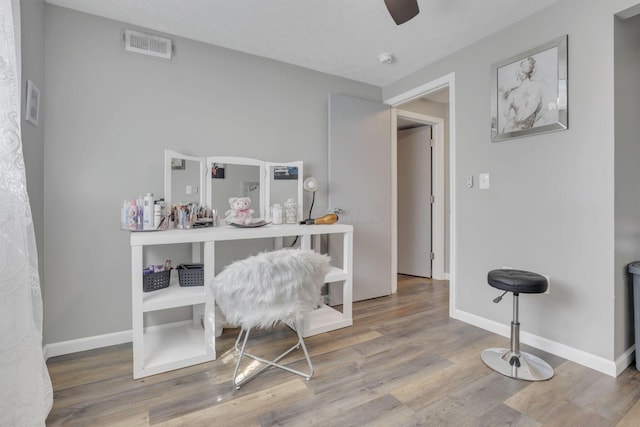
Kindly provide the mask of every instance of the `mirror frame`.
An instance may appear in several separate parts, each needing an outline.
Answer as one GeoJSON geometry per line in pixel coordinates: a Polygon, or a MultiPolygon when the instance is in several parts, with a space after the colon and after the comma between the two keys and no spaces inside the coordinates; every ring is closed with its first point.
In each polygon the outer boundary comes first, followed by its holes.
{"type": "MultiPolygon", "coordinates": [[[[271,187],[273,179],[271,172],[273,167],[281,166],[298,167],[297,192],[297,213],[298,223],[304,220],[303,211],[303,193],[304,191],[303,186],[304,180],[303,161],[295,161],[293,162],[265,162],[265,177],[267,182],[265,199],[270,202],[271,198],[271,187]]],[[[269,202],[267,209],[272,205],[269,202]]]]}
{"type": "Polygon", "coordinates": [[[172,201],[171,198],[172,189],[171,168],[172,158],[175,158],[184,160],[195,161],[199,163],[200,172],[199,175],[199,190],[200,200],[199,202],[201,206],[204,204],[204,199],[203,190],[207,184],[205,182],[206,170],[202,157],[190,156],[170,150],[165,150],[164,157],[164,198],[167,209],[170,209],[172,201]]]}
{"type": "MultiPolygon", "coordinates": [[[[220,156],[210,156],[205,158],[205,165],[207,169],[213,163],[221,163],[225,164],[225,168],[230,165],[251,166],[259,166],[260,186],[259,190],[260,196],[259,217],[264,218],[265,206],[265,184],[264,180],[265,174],[265,162],[256,159],[240,157],[220,156]]],[[[206,182],[206,205],[208,208],[212,208],[213,188],[213,179],[208,179],[206,182]]],[[[229,206],[225,206],[219,213],[221,219],[224,218],[223,212],[229,208],[229,206]]]]}
{"type": "Polygon", "coordinates": [[[270,162],[252,158],[225,156],[214,156],[200,157],[187,155],[166,149],[164,156],[164,185],[165,201],[167,206],[171,206],[171,159],[175,158],[200,162],[200,204],[211,208],[212,201],[213,181],[209,176],[209,165],[213,163],[223,163],[227,165],[235,165],[258,166],[260,170],[260,197],[259,218],[268,218],[269,209],[271,205],[272,183],[271,171],[273,167],[280,166],[298,167],[297,192],[297,210],[298,222],[304,221],[303,206],[303,184],[304,180],[303,161],[283,162],[270,162]]]}

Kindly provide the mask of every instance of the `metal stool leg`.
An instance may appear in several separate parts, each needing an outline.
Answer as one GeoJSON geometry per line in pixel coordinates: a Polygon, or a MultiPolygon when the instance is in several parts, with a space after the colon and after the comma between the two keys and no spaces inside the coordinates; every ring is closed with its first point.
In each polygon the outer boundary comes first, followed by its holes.
{"type": "Polygon", "coordinates": [[[314,370],[305,344],[302,335],[302,329],[299,318],[290,328],[294,330],[299,338],[296,344],[291,347],[273,360],[268,360],[258,356],[249,353],[245,351],[246,346],[250,330],[241,329],[235,344],[235,348],[238,353],[238,358],[233,376],[232,381],[236,389],[240,389],[242,385],[251,380],[270,367],[276,367],[286,371],[304,377],[307,381],[313,376],[314,370]],[[290,353],[298,348],[302,349],[310,371],[307,373],[296,370],[280,364],[278,362],[290,353]],[[238,373],[241,362],[244,356],[251,358],[264,364],[263,366],[253,372],[244,373],[238,381],[238,373]],[[238,346],[242,338],[244,332],[244,338],[240,349],[238,346]]]}
{"type": "Polygon", "coordinates": [[[510,349],[500,348],[493,348],[485,350],[481,353],[481,360],[488,366],[501,374],[512,378],[531,381],[540,381],[550,379],[554,374],[553,368],[540,358],[534,355],[520,351],[519,326],[519,294],[513,293],[513,319],[511,323],[511,338],[510,349]]]}

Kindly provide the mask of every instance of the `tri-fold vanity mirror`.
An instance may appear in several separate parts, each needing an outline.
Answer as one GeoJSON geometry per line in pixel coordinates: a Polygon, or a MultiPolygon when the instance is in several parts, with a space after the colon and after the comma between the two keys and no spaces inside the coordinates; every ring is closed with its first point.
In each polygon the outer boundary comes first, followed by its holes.
{"type": "Polygon", "coordinates": [[[170,150],[165,150],[164,167],[164,189],[166,206],[178,203],[195,203],[217,211],[222,222],[225,212],[230,208],[229,201],[230,197],[251,197],[251,207],[254,211],[253,218],[258,219],[270,218],[270,207],[278,202],[281,206],[289,199],[293,199],[296,203],[297,221],[303,220],[303,161],[285,162],[269,162],[251,158],[220,156],[198,157],[186,155],[170,150]]]}

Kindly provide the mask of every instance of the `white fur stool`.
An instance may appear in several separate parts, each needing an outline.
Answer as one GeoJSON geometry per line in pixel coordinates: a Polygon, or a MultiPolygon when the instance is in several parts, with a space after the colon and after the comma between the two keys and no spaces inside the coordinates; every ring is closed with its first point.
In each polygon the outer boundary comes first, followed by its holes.
{"type": "Polygon", "coordinates": [[[211,283],[213,294],[216,302],[226,318],[227,323],[241,327],[235,346],[239,354],[232,381],[236,389],[270,367],[274,366],[304,377],[309,380],[313,374],[313,367],[302,336],[302,321],[304,314],[319,306],[322,302],[320,290],[324,282],[324,278],[330,269],[329,257],[309,250],[283,249],[262,253],[233,263],[225,268],[211,283]],[[281,322],[297,332],[298,342],[272,361],[247,353],[245,350],[250,331],[255,328],[268,329],[281,322]],[[302,348],[309,367],[309,373],[301,372],[277,363],[296,348],[302,348]],[[243,355],[266,364],[262,368],[253,373],[238,380],[238,373],[243,355]]]}

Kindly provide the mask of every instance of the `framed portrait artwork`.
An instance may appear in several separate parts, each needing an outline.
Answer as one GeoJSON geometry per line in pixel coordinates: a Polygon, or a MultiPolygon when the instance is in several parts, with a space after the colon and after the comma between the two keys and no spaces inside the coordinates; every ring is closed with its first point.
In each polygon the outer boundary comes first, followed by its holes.
{"type": "Polygon", "coordinates": [[[38,126],[39,122],[40,102],[40,91],[34,83],[30,79],[27,82],[27,89],[25,115],[26,120],[35,126],[38,126]]]}
{"type": "Polygon", "coordinates": [[[492,141],[501,141],[541,133],[568,129],[568,80],[567,53],[568,37],[565,35],[528,51],[492,65],[491,69],[492,81],[491,104],[492,114],[491,125],[492,141]]]}

